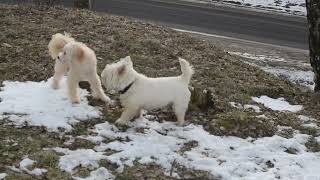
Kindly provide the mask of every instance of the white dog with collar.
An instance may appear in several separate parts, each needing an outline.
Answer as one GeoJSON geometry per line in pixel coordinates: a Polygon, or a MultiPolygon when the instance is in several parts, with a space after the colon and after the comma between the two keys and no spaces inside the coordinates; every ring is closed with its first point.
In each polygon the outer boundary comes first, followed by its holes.
{"type": "Polygon", "coordinates": [[[150,110],[164,107],[171,104],[176,115],[179,125],[183,125],[184,123],[185,114],[187,110],[191,94],[188,87],[191,77],[194,72],[192,67],[186,60],[179,58],[182,74],[181,76],[171,77],[149,78],[142,74],[135,71],[130,56],[127,56],[118,62],[106,66],[101,75],[102,79],[102,83],[106,88],[107,92],[113,90],[120,92],[120,99],[121,103],[124,108],[124,111],[121,116],[116,122],[117,124],[126,125],[130,120],[139,115],[141,115],[142,110],[150,110]]]}

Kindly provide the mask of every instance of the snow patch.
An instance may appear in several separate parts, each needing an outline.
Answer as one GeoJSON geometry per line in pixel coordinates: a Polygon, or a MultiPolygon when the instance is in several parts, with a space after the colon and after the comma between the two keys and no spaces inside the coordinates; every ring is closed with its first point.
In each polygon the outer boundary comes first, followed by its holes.
{"type": "Polygon", "coordinates": [[[304,0],[224,0],[224,2],[234,2],[239,3],[243,5],[249,5],[255,8],[269,9],[276,10],[284,12],[289,12],[287,11],[294,13],[294,12],[299,14],[300,15],[306,15],[306,11],[305,2],[304,0]]]}
{"type": "Polygon", "coordinates": [[[27,167],[32,165],[36,162],[28,158],[26,158],[24,159],[20,162],[20,167],[19,165],[20,169],[24,170],[28,168],[27,167]]]}
{"type": "Polygon", "coordinates": [[[301,125],[304,127],[310,128],[314,128],[318,129],[318,125],[315,123],[308,123],[301,125]]]}
{"type": "Polygon", "coordinates": [[[256,116],[257,118],[266,119],[270,119],[264,114],[256,116]]]}
{"type": "Polygon", "coordinates": [[[311,71],[292,70],[280,68],[262,67],[261,68],[261,69],[268,73],[272,74],[280,78],[286,79],[295,84],[301,85],[309,88],[309,89],[313,90],[315,85],[314,84],[313,77],[314,79],[314,73],[311,71]]]}
{"type": "Polygon", "coordinates": [[[239,109],[249,110],[250,109],[254,110],[256,113],[260,113],[261,111],[260,107],[256,106],[257,105],[253,105],[247,104],[243,105],[239,103],[234,102],[230,102],[231,106],[236,108],[239,109]]]}
{"type": "MultiPolygon", "coordinates": [[[[185,139],[169,136],[165,136],[158,132],[154,129],[149,129],[150,125],[154,128],[159,128],[160,131],[162,131],[160,124],[156,122],[150,124],[150,122],[143,119],[140,121],[135,121],[133,125],[134,127],[127,130],[129,132],[123,132],[119,131],[117,127],[108,123],[108,122],[101,124],[96,125],[95,132],[99,135],[115,141],[113,141],[107,144],[102,142],[94,148],[98,151],[104,151],[109,149],[114,150],[119,152],[115,153],[107,157],[108,160],[115,163],[119,166],[118,171],[121,172],[123,171],[124,165],[133,166],[133,163],[137,158],[139,163],[146,164],[156,161],[156,163],[160,165],[166,169],[166,173],[168,174],[171,167],[172,162],[177,158],[179,158],[177,151],[182,147],[185,142],[185,139]],[[137,128],[146,128],[143,133],[136,132],[137,128]],[[115,139],[129,139],[129,142],[122,142],[115,139]]],[[[168,128],[174,128],[175,126],[170,123],[164,123],[164,126],[168,126],[168,128]]]]}
{"type": "Polygon", "coordinates": [[[298,115],[298,119],[304,124],[302,126],[309,128],[314,128],[319,129],[319,127],[316,122],[317,122],[317,120],[313,118],[306,116],[302,115],[298,115]]]}
{"type": "Polygon", "coordinates": [[[0,173],[0,180],[4,179],[7,175],[6,173],[0,173]]]}
{"type": "Polygon", "coordinates": [[[108,157],[104,155],[104,152],[97,152],[91,149],[81,149],[75,150],[73,151],[65,148],[61,148],[57,147],[58,148],[53,148],[54,151],[65,154],[66,155],[61,156],[59,162],[59,167],[60,169],[70,173],[70,174],[74,174],[74,169],[78,167],[85,167],[91,170],[95,169],[96,170],[90,172],[90,176],[86,177],[87,178],[73,177],[73,178],[77,180],[105,180],[114,179],[114,177],[106,168],[102,167],[99,168],[99,161],[107,158],[108,157]]]}
{"type": "MultiPolygon", "coordinates": [[[[172,163],[175,162],[189,169],[208,171],[215,177],[220,177],[223,179],[269,179],[284,178],[296,180],[300,179],[320,176],[320,158],[318,154],[309,152],[304,144],[307,142],[310,136],[303,134],[295,134],[293,138],[287,139],[276,135],[271,137],[267,137],[255,139],[251,138],[243,139],[235,137],[214,136],[205,131],[202,126],[198,126],[192,124],[185,127],[180,127],[171,122],[165,122],[161,123],[140,118],[131,123],[131,127],[124,132],[119,130],[116,126],[108,123],[97,124],[93,130],[98,135],[87,138],[98,144],[94,150],[80,150],[72,151],[56,147],[55,151],[67,154],[60,158],[59,165],[64,169],[70,172],[74,168],[80,165],[98,167],[97,162],[103,158],[118,165],[117,172],[122,172],[124,165],[133,166],[135,160],[142,164],[154,163],[160,165],[164,170],[168,176],[172,167],[172,163]],[[197,142],[193,146],[181,151],[184,146],[191,142],[197,142]],[[102,155],[106,151],[114,150],[114,153],[109,155],[102,155]]],[[[176,169],[173,169],[173,175],[177,177],[176,169]]]]}
{"type": "Polygon", "coordinates": [[[282,131],[293,130],[293,128],[289,126],[282,126],[278,125],[277,127],[278,131],[282,131]]]}
{"type": "Polygon", "coordinates": [[[305,1],[303,0],[223,0],[219,1],[215,0],[183,0],[186,1],[202,3],[208,3],[213,4],[220,3],[228,5],[232,5],[251,8],[253,9],[269,11],[275,12],[279,12],[298,15],[302,16],[306,16],[307,12],[306,13],[306,8],[305,1]]]}
{"type": "Polygon", "coordinates": [[[101,152],[95,152],[94,150],[90,149],[81,149],[75,150],[73,151],[65,148],[61,148],[57,147],[59,148],[52,148],[55,152],[66,154],[60,158],[59,164],[59,168],[67,172],[72,173],[73,173],[74,168],[81,166],[82,167],[87,167],[90,169],[98,168],[99,166],[98,161],[107,158],[107,156],[103,155],[105,153],[101,152]]]}
{"type": "Polygon", "coordinates": [[[71,136],[69,136],[69,139],[63,143],[63,144],[67,146],[71,145],[75,142],[75,138],[74,138],[71,136]]]}
{"type": "Polygon", "coordinates": [[[303,122],[316,122],[317,120],[313,118],[303,115],[299,115],[298,118],[303,122]]]}
{"type": "Polygon", "coordinates": [[[246,104],[245,106],[244,104],[244,109],[253,109],[256,113],[260,113],[261,112],[260,107],[256,106],[257,105],[252,105],[246,104]]]}
{"type": "Polygon", "coordinates": [[[259,97],[252,97],[253,101],[257,102],[262,104],[268,108],[269,108],[276,111],[282,111],[297,112],[303,109],[303,106],[299,105],[291,105],[283,98],[274,99],[267,96],[261,96],[259,97]]]}
{"type": "Polygon", "coordinates": [[[259,61],[266,62],[286,62],[286,60],[285,59],[278,56],[274,56],[260,55],[245,53],[237,52],[233,52],[229,51],[228,53],[233,55],[240,56],[245,58],[252,59],[259,61]]]}
{"type": "Polygon", "coordinates": [[[240,103],[232,102],[230,102],[230,105],[235,108],[240,109],[244,108],[243,107],[240,103]]]}
{"type": "Polygon", "coordinates": [[[104,140],[104,138],[100,136],[79,136],[76,138],[87,140],[95,143],[100,142],[104,140]]]}
{"type": "Polygon", "coordinates": [[[84,178],[74,177],[72,177],[76,180],[110,180],[116,178],[108,171],[109,170],[103,167],[100,168],[98,168],[98,169],[91,172],[89,177],[84,178]]]}
{"type": "Polygon", "coordinates": [[[10,169],[16,172],[24,172],[31,175],[39,176],[43,174],[43,173],[47,173],[48,170],[43,168],[35,168],[32,170],[30,170],[27,168],[35,164],[37,162],[28,158],[24,158],[19,164],[19,167],[18,168],[14,166],[11,166],[10,169]]]}
{"type": "Polygon", "coordinates": [[[72,104],[67,97],[67,91],[66,78],[63,79],[61,83],[61,89],[55,90],[51,88],[52,78],[47,81],[35,82],[27,81],[29,82],[20,82],[4,81],[0,93],[0,99],[2,100],[0,103],[0,121],[7,118],[15,124],[15,125],[22,126],[26,123],[33,126],[45,126],[51,131],[58,131],[59,128],[63,128],[69,131],[72,129],[72,124],[92,118],[96,118],[100,116],[99,109],[89,105],[86,97],[88,94],[87,90],[80,89],[81,104],[72,104]]]}
{"type": "MultiPolygon", "coordinates": [[[[283,58],[276,56],[256,55],[247,53],[235,52],[229,52],[230,54],[235,55],[249,59],[253,60],[256,62],[251,62],[243,61],[246,63],[250,65],[258,67],[264,71],[277,77],[280,78],[288,80],[292,83],[307,87],[312,90],[314,89],[314,82],[313,77],[314,79],[314,73],[311,71],[307,71],[297,70],[292,68],[288,68],[286,69],[282,67],[281,68],[277,67],[272,67],[264,64],[274,62],[285,62],[287,61],[283,58]],[[259,64],[259,63],[263,62],[263,65],[259,64]]],[[[302,67],[306,64],[301,64],[302,67]]]]}

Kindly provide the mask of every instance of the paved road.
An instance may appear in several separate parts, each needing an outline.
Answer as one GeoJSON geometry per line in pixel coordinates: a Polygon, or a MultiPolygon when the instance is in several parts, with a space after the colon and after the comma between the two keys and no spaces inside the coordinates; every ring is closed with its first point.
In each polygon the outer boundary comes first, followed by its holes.
{"type": "Polygon", "coordinates": [[[307,23],[306,18],[301,17],[280,15],[275,13],[267,13],[252,11],[242,8],[233,8],[227,7],[183,2],[171,0],[94,0],[93,9],[99,11],[125,16],[148,20],[164,25],[176,28],[231,37],[266,43],[296,48],[304,49],[308,49],[307,34],[307,23]]]}

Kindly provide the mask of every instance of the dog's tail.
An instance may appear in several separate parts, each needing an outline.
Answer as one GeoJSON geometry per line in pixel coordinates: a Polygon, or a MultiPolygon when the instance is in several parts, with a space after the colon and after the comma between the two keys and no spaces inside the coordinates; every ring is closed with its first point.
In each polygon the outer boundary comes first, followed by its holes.
{"type": "Polygon", "coordinates": [[[182,73],[181,77],[183,81],[185,81],[188,85],[189,83],[191,78],[194,73],[193,67],[189,64],[189,62],[184,59],[180,58],[179,59],[179,60],[181,68],[182,73]]]}

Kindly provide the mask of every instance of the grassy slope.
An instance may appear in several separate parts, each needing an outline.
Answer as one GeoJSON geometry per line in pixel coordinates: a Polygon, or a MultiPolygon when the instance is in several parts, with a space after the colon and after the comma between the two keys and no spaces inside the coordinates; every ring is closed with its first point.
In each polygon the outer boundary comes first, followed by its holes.
{"type": "MultiPolygon", "coordinates": [[[[271,136],[275,133],[277,125],[286,125],[310,134],[317,134],[316,130],[301,127],[295,115],[274,112],[260,106],[265,114],[272,118],[272,120],[257,119],[255,112],[234,109],[229,105],[230,101],[239,102],[244,104],[251,103],[251,96],[267,95],[271,97],[284,97],[291,103],[304,105],[305,109],[299,113],[315,117],[320,117],[320,104],[313,94],[304,89],[273,77],[256,68],[243,63],[236,57],[230,56],[222,50],[207,42],[196,39],[184,34],[165,28],[116,16],[99,16],[92,12],[84,10],[68,10],[61,8],[41,9],[26,7],[0,5],[0,84],[5,80],[29,81],[38,81],[45,80],[52,76],[54,61],[49,58],[47,46],[52,34],[65,31],[71,33],[77,40],[85,43],[95,51],[99,60],[98,65],[98,71],[101,72],[105,64],[113,62],[127,55],[131,55],[136,70],[150,76],[168,76],[181,74],[177,58],[182,57],[188,60],[195,67],[196,73],[192,80],[192,86],[203,89],[210,89],[214,94],[214,107],[203,112],[191,104],[187,117],[187,121],[203,125],[210,133],[218,135],[233,135],[241,137],[253,136],[251,137],[271,136]]],[[[49,147],[62,146],[66,136],[59,137],[55,134],[48,134],[44,129],[27,127],[16,129],[1,121],[0,122],[0,172],[5,171],[5,166],[14,164],[20,161],[22,156],[28,154],[35,159],[48,159],[38,166],[49,168],[47,178],[61,176],[67,179],[71,177],[64,174],[57,169],[57,156],[53,153],[47,156],[42,147],[49,147]],[[7,139],[17,140],[20,148],[15,148],[7,139]]],[[[112,122],[117,118],[121,109],[105,109],[105,118],[92,121],[88,124],[79,124],[70,135],[78,135],[86,133],[86,128],[105,120],[112,122]]],[[[173,114],[169,112],[159,112],[153,112],[167,120],[171,119],[173,114]]],[[[90,142],[79,142],[73,145],[77,148],[90,146],[90,142]]],[[[137,174],[137,170],[130,168],[122,176],[137,174]]],[[[12,172],[10,178],[14,179],[21,175],[12,172]]],[[[202,172],[191,175],[197,177],[202,176],[202,172]]],[[[153,171],[144,176],[152,176],[153,171]]],[[[154,167],[155,172],[158,167],[154,167]]]]}

